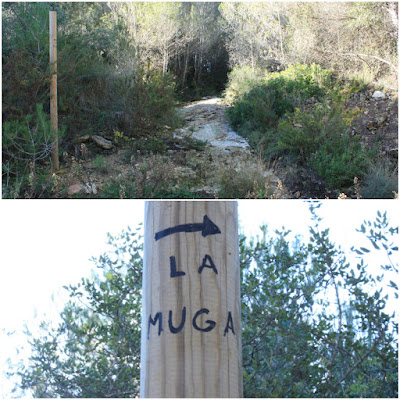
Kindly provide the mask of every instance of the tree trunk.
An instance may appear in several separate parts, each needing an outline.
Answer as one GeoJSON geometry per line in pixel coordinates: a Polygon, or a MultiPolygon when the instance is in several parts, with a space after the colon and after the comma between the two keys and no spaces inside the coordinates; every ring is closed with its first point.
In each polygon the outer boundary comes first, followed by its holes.
{"type": "Polygon", "coordinates": [[[184,57],[184,67],[182,81],[182,87],[184,87],[186,80],[187,69],[188,65],[189,53],[189,44],[186,44],[186,51],[184,57]]]}
{"type": "Polygon", "coordinates": [[[282,61],[283,66],[285,66],[285,57],[283,43],[283,38],[281,22],[281,14],[279,9],[278,11],[279,28],[280,38],[280,45],[281,49],[282,61]]]}
{"type": "Polygon", "coordinates": [[[167,47],[164,47],[163,56],[163,77],[167,71],[168,67],[168,60],[169,56],[168,49],[167,47]]]}
{"type": "Polygon", "coordinates": [[[392,24],[393,31],[391,35],[394,39],[398,40],[398,24],[399,20],[398,11],[398,2],[387,2],[389,3],[384,3],[384,7],[388,13],[392,24]]]}

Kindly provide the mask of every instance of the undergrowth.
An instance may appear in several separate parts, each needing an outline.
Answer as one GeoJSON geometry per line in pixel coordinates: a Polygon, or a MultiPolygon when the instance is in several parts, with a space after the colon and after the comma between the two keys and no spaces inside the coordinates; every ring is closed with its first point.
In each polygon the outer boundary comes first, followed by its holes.
{"type": "MultiPolygon", "coordinates": [[[[227,110],[228,119],[239,134],[247,138],[251,147],[259,152],[266,161],[282,158],[297,165],[312,168],[333,189],[343,190],[353,185],[355,175],[362,179],[367,174],[368,165],[376,161],[376,151],[364,149],[360,137],[352,133],[351,125],[353,120],[360,112],[352,112],[346,108],[346,102],[351,93],[362,89],[363,82],[352,81],[345,87],[338,86],[331,71],[325,70],[314,64],[309,66],[298,64],[282,72],[268,73],[262,78],[254,79],[244,83],[243,76],[237,72],[231,75],[230,86],[226,91],[227,96],[234,99],[233,106],[227,110]]],[[[243,70],[245,76],[247,70],[243,70]]]]}
{"type": "MultiPolygon", "coordinates": [[[[53,150],[55,135],[51,128],[51,124],[47,116],[43,110],[43,106],[39,103],[36,107],[36,113],[26,115],[22,117],[13,116],[15,117],[11,120],[2,123],[2,198],[35,198],[44,196],[50,194],[52,186],[52,177],[49,159],[53,150]]],[[[64,132],[60,129],[59,136],[61,138],[64,132]]]]}

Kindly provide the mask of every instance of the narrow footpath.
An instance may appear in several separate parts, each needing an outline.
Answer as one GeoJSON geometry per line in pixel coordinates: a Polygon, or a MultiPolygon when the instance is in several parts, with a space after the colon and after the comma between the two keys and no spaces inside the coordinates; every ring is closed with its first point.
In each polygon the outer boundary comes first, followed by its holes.
{"type": "MultiPolygon", "coordinates": [[[[238,185],[248,182],[255,183],[254,189],[265,196],[282,198],[286,197],[284,188],[278,179],[271,170],[267,169],[258,156],[252,152],[247,141],[232,130],[225,116],[226,106],[222,104],[221,99],[216,97],[208,97],[199,101],[193,102],[179,109],[178,113],[186,122],[184,127],[173,132],[175,139],[184,139],[188,137],[207,142],[205,152],[198,152],[195,156],[198,162],[203,161],[208,167],[207,185],[196,190],[204,190],[210,193],[218,193],[220,189],[221,176],[236,180],[238,185]]],[[[257,195],[249,191],[249,197],[257,195]]],[[[188,167],[192,166],[189,161],[188,167]]]]}

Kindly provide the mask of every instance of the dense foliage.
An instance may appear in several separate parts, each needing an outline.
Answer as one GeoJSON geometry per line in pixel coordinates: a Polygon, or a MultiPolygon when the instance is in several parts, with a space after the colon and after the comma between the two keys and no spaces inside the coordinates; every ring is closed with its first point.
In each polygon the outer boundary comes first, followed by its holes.
{"type": "Polygon", "coordinates": [[[361,191],[365,197],[393,198],[393,192],[397,190],[397,157],[390,161],[377,159],[379,151],[374,148],[365,149],[360,137],[354,134],[351,121],[362,112],[352,114],[346,107],[352,93],[364,91],[372,82],[376,88],[397,89],[397,64],[398,6],[394,3],[275,3],[261,2],[257,3],[225,3],[220,7],[226,21],[225,28],[230,39],[227,44],[233,69],[229,75],[229,80],[225,93],[226,101],[233,106],[228,115],[232,124],[269,163],[275,165],[277,161],[287,169],[294,170],[293,175],[306,177],[315,175],[318,181],[339,193],[347,190],[356,182],[361,181],[361,191]],[[371,187],[387,189],[374,191],[371,187]]]}
{"type": "MultiPolygon", "coordinates": [[[[342,190],[354,184],[354,177],[363,178],[367,171],[368,165],[376,162],[376,151],[372,149],[368,150],[363,147],[360,136],[353,133],[351,122],[362,111],[351,111],[345,106],[349,95],[357,89],[353,87],[340,90],[334,83],[332,72],[313,64],[309,66],[298,64],[282,72],[268,73],[249,84],[242,84],[241,75],[238,71],[232,76],[227,91],[227,97],[233,101],[233,107],[228,110],[228,118],[239,133],[247,138],[251,146],[261,153],[266,160],[270,161],[283,155],[293,163],[313,168],[333,188],[342,190]]],[[[391,190],[397,190],[394,185],[391,190]]]]}
{"type": "MultiPolygon", "coordinates": [[[[271,233],[264,226],[262,237],[250,240],[240,237],[240,244],[244,393],[246,397],[398,397],[398,325],[395,315],[387,314],[387,303],[398,297],[396,282],[384,280],[384,274],[397,274],[398,229],[391,226],[386,214],[378,213],[374,221],[364,221],[358,231],[370,245],[352,250],[359,256],[359,262],[350,264],[342,252],[329,238],[329,229],[323,229],[316,205],[311,205],[312,223],[308,240],[290,242],[289,231],[284,230],[271,233]],[[369,254],[374,248],[383,257],[379,271],[371,274],[367,266],[369,254]]],[[[129,229],[119,236],[109,238],[114,250],[94,260],[97,267],[102,269],[103,275],[92,280],[84,279],[79,284],[66,287],[70,295],[70,301],[61,313],[61,321],[58,326],[42,322],[41,333],[29,336],[32,352],[30,359],[14,371],[21,379],[21,388],[30,391],[37,397],[136,397],[139,389],[140,347],[140,315],[142,260],[142,240],[139,231],[134,232],[129,229]]]]}
{"type": "MultiPolygon", "coordinates": [[[[180,122],[174,111],[178,100],[196,99],[203,95],[222,93],[231,71],[230,84],[226,93],[228,101],[243,99],[243,88],[247,92],[244,106],[236,104],[239,108],[256,106],[252,131],[258,132],[277,124],[277,120],[309,95],[320,95],[321,81],[307,80],[311,76],[306,70],[300,74],[290,66],[300,62],[312,69],[313,62],[321,66],[320,71],[334,70],[336,78],[373,83],[378,87],[397,88],[397,59],[398,7],[396,2],[362,3],[175,2],[87,2],[37,2],[31,3],[3,2],[2,7],[2,112],[5,141],[13,145],[3,147],[3,197],[41,197],[46,190],[49,195],[54,185],[48,157],[40,159],[17,143],[25,142],[26,121],[40,106],[45,119],[49,119],[49,10],[57,10],[58,30],[58,97],[59,129],[64,132],[59,145],[60,155],[75,156],[79,153],[78,137],[100,134],[113,141],[117,132],[129,138],[156,137],[168,127],[178,127],[180,122]],[[282,75],[265,82],[265,72],[284,71],[282,75]]],[[[327,176],[328,183],[337,186],[349,184],[346,176],[340,183],[341,164],[349,162],[361,173],[366,169],[358,160],[365,154],[348,155],[342,160],[337,160],[326,147],[311,163],[318,170],[326,161],[334,177],[327,176]]],[[[48,155],[55,143],[42,131],[34,145],[48,155]]],[[[234,120],[238,125],[247,113],[237,110],[234,120]]],[[[310,132],[301,132],[301,136],[307,136],[310,132]]]]}

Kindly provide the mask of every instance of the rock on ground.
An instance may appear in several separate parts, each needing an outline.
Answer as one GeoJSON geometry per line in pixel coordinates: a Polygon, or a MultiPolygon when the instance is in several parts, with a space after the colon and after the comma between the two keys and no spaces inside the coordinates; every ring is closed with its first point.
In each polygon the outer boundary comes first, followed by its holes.
{"type": "Polygon", "coordinates": [[[109,150],[113,148],[113,143],[109,140],[97,135],[92,135],[91,137],[94,143],[99,147],[105,150],[109,150]]]}
{"type": "Polygon", "coordinates": [[[247,141],[232,130],[225,116],[226,106],[221,103],[221,99],[213,97],[194,102],[179,109],[178,112],[182,118],[186,121],[185,127],[174,131],[174,137],[180,139],[187,137],[207,142],[205,153],[195,152],[188,157],[190,163],[197,165],[201,163],[209,165],[208,171],[209,173],[207,185],[212,187],[217,191],[221,176],[225,173],[235,174],[243,176],[247,174],[249,180],[254,174],[254,180],[259,180],[263,175],[265,178],[265,186],[269,186],[271,193],[277,188],[279,180],[271,170],[267,170],[263,164],[251,150],[247,141]]]}

